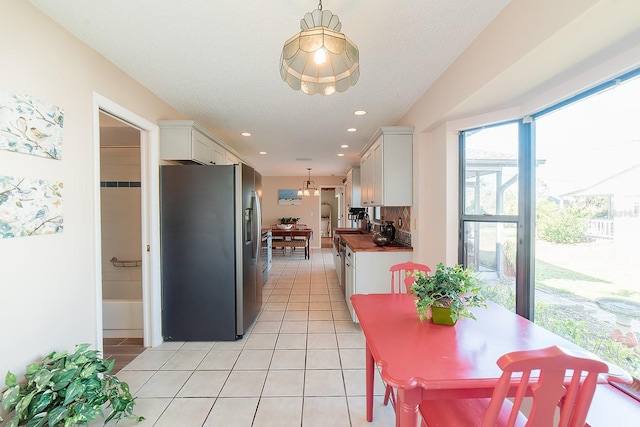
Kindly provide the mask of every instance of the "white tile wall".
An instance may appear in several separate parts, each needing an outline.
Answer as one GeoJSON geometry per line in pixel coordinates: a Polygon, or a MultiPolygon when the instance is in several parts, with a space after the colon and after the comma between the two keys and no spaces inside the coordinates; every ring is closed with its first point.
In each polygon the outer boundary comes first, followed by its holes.
{"type": "MultiPolygon", "coordinates": [[[[116,257],[120,260],[140,260],[142,256],[141,227],[141,188],[101,187],[102,254],[103,294],[103,299],[142,299],[142,267],[114,267],[110,261],[111,257],[116,257]]],[[[110,148],[101,150],[101,181],[127,181],[140,182],[140,157],[139,150],[133,149],[118,149],[110,148]]]]}

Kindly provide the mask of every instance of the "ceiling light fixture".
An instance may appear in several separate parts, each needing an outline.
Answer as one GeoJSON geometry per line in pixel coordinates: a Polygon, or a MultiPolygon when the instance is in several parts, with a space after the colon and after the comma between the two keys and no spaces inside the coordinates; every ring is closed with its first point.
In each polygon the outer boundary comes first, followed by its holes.
{"type": "Polygon", "coordinates": [[[363,110],[358,110],[354,112],[354,115],[358,116],[362,116],[367,114],[367,112],[363,110]]]}
{"type": "Polygon", "coordinates": [[[322,1],[320,0],[317,9],[312,12],[308,12],[300,22],[301,32],[287,40],[284,45],[280,62],[280,73],[283,80],[294,90],[302,90],[305,94],[312,95],[318,93],[322,95],[330,95],[336,92],[344,92],[351,86],[355,85],[359,77],[359,52],[357,46],[352,42],[340,31],[342,25],[338,17],[327,10],[322,11],[322,1]]]}
{"type": "Polygon", "coordinates": [[[319,196],[320,194],[318,189],[314,181],[310,179],[310,174],[311,168],[307,168],[309,176],[307,180],[304,182],[302,187],[298,190],[297,195],[300,196],[309,196],[311,195],[310,190],[314,190],[313,195],[315,196],[319,196]]]}
{"type": "Polygon", "coordinates": [[[352,133],[357,131],[357,129],[355,128],[348,128],[347,131],[348,132],[352,133]]]}
{"type": "Polygon", "coordinates": [[[248,137],[252,135],[250,132],[243,132],[242,131],[241,136],[248,137]]]}

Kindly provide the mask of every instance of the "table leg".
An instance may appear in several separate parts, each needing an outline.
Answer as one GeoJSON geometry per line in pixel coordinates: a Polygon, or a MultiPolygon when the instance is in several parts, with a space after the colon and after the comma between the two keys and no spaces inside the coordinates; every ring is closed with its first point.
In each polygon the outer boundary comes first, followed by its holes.
{"type": "Polygon", "coordinates": [[[415,388],[407,390],[399,389],[397,391],[396,409],[396,427],[419,427],[419,410],[418,406],[421,399],[421,388],[415,388]]]}
{"type": "Polygon", "coordinates": [[[373,357],[367,342],[366,349],[366,413],[367,421],[371,422],[373,418],[373,406],[374,372],[374,362],[373,357]]]}

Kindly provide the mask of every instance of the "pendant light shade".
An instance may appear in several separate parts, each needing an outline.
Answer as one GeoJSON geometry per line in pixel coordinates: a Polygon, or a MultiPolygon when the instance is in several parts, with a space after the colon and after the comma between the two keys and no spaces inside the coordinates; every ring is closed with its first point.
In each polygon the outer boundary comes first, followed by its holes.
{"type": "Polygon", "coordinates": [[[304,182],[302,187],[298,190],[297,195],[300,196],[310,196],[312,190],[314,196],[319,196],[320,194],[319,190],[316,185],[314,181],[310,179],[310,172],[311,168],[307,168],[309,176],[307,180],[304,182]]]}
{"type": "Polygon", "coordinates": [[[292,88],[303,92],[309,95],[319,94],[324,95],[330,95],[336,92],[344,92],[351,86],[355,85],[359,77],[359,52],[357,46],[341,32],[341,24],[337,15],[333,15],[330,11],[323,11],[321,1],[318,9],[306,14],[300,23],[301,32],[292,37],[285,42],[280,61],[280,71],[282,79],[292,88]]]}

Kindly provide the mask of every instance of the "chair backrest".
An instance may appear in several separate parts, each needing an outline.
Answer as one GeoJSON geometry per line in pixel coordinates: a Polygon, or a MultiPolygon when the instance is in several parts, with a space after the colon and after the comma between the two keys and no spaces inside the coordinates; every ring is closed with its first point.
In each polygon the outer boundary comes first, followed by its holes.
{"type": "Polygon", "coordinates": [[[558,407],[560,408],[560,417],[558,427],[584,427],[586,418],[595,390],[599,373],[608,372],[608,364],[585,355],[576,354],[556,346],[543,349],[513,352],[501,356],[497,362],[503,373],[494,391],[482,425],[484,427],[495,426],[509,389],[517,388],[507,426],[513,426],[525,396],[531,395],[533,399],[532,406],[526,427],[545,427],[554,425],[554,416],[558,407]],[[513,378],[513,373],[521,373],[520,378],[513,378]]]}
{"type": "Polygon", "coordinates": [[[432,270],[424,264],[420,264],[409,261],[404,263],[394,265],[390,267],[391,277],[391,293],[406,293],[415,280],[413,276],[407,274],[407,272],[414,272],[419,271],[426,274],[432,270]],[[404,282],[404,291],[402,288],[404,282]]]}

